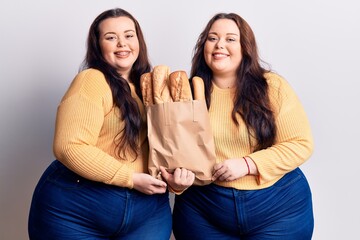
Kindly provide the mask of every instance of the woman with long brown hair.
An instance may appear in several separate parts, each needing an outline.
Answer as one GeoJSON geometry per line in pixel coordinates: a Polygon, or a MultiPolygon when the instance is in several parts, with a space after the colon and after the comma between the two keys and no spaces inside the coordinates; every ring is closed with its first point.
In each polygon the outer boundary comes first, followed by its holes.
{"type": "Polygon", "coordinates": [[[177,240],[198,239],[257,239],[262,240],[271,239],[276,240],[283,239],[300,240],[311,239],[314,223],[312,206],[311,191],[305,176],[299,168],[311,155],[313,150],[313,140],[309,122],[300,101],[288,82],[281,76],[263,67],[259,57],[254,34],[247,22],[237,14],[218,13],[210,20],[198,39],[194,53],[190,78],[198,76],[204,80],[206,97],[215,144],[217,161],[213,176],[214,183],[204,186],[192,186],[182,194],[176,196],[173,217],[173,231],[177,240]]]}
{"type": "MultiPolygon", "coordinates": [[[[140,239],[169,240],[171,232],[171,212],[167,187],[181,190],[192,184],[193,180],[176,175],[170,177],[168,172],[163,173],[168,183],[157,179],[148,174],[148,145],[145,109],[141,100],[140,75],[152,70],[148,58],[146,44],[139,24],[135,18],[125,10],[117,8],[104,11],[94,20],[89,31],[86,56],[81,70],[74,79],[58,107],[55,130],[54,147],[55,160],[43,174],[34,192],[29,217],[29,239],[62,239],[140,239]]],[[[179,170],[188,173],[186,169],[179,170]]]]}

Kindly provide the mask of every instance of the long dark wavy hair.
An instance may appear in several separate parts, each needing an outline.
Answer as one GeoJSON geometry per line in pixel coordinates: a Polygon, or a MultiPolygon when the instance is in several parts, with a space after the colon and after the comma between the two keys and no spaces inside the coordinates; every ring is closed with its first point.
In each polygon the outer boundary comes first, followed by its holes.
{"type": "Polygon", "coordinates": [[[116,70],[116,69],[106,62],[102,54],[99,42],[99,26],[102,21],[109,18],[127,17],[133,21],[134,23],[139,43],[139,56],[133,65],[128,79],[133,83],[136,89],[136,93],[142,98],[140,87],[140,77],[143,73],[151,71],[151,65],[148,58],[147,48],[141,28],[137,20],[128,12],[119,8],[115,8],[103,12],[95,19],[90,27],[87,40],[87,48],[86,55],[80,70],[91,68],[97,69],[103,73],[111,89],[114,103],[121,110],[121,120],[125,122],[125,127],[117,135],[114,140],[114,141],[117,146],[118,156],[124,160],[126,157],[126,149],[130,149],[133,156],[137,158],[139,149],[138,141],[142,124],[141,116],[139,108],[135,100],[131,95],[131,90],[127,82],[116,70]]]}
{"type": "Polygon", "coordinates": [[[268,85],[264,75],[268,70],[261,66],[261,61],[258,54],[257,46],[254,34],[248,23],[238,15],[234,13],[218,13],[210,20],[200,35],[194,48],[190,77],[197,76],[201,77],[204,81],[205,87],[205,93],[207,106],[210,107],[211,102],[212,80],[213,74],[211,70],[206,64],[204,56],[204,46],[207,39],[211,27],[216,20],[223,19],[229,19],[235,22],[240,31],[240,39],[242,58],[240,65],[237,71],[236,92],[236,96],[234,100],[234,108],[232,112],[232,118],[236,125],[240,124],[236,121],[236,114],[240,114],[246,125],[250,136],[253,136],[256,140],[256,146],[252,146],[254,151],[264,149],[274,144],[276,136],[276,126],[274,118],[274,114],[271,108],[268,93],[268,85]]]}

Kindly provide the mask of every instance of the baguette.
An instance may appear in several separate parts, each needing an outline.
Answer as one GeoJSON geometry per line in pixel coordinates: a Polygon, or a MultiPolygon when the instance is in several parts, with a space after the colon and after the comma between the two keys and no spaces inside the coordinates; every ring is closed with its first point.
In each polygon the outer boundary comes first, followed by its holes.
{"type": "Polygon", "coordinates": [[[152,81],[151,73],[149,72],[150,73],[145,73],[141,75],[140,82],[141,89],[143,100],[144,105],[146,106],[150,106],[154,104],[153,96],[152,81]]]}
{"type": "Polygon", "coordinates": [[[191,89],[190,85],[189,80],[185,71],[175,71],[169,75],[170,91],[172,97],[175,102],[191,101],[192,99],[191,89]]]}
{"type": "Polygon", "coordinates": [[[194,91],[194,99],[197,100],[205,100],[205,92],[204,83],[203,79],[197,76],[195,76],[192,78],[192,82],[194,91]]]}
{"type": "Polygon", "coordinates": [[[166,102],[172,102],[172,99],[170,95],[170,91],[168,85],[168,79],[170,70],[168,66],[164,65],[159,65],[154,67],[152,74],[153,86],[153,95],[155,104],[160,104],[166,102]]]}

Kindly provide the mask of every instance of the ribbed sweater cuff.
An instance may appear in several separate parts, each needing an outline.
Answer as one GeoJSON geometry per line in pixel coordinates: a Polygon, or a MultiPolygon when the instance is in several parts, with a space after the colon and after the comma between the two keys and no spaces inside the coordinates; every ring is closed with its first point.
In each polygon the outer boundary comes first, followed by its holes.
{"type": "Polygon", "coordinates": [[[130,188],[131,190],[133,187],[133,175],[134,171],[132,169],[128,168],[129,169],[121,169],[116,173],[114,177],[111,181],[110,184],[113,185],[130,188]]]}

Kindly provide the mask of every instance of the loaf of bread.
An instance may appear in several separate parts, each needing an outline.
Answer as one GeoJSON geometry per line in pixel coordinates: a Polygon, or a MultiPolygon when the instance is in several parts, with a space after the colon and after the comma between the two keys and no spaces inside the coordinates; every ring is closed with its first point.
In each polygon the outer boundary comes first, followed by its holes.
{"type": "Polygon", "coordinates": [[[149,71],[149,73],[145,73],[141,75],[140,80],[140,84],[143,100],[145,106],[150,106],[154,104],[153,94],[152,81],[152,75],[149,71]]]}
{"type": "MultiPolygon", "coordinates": [[[[185,71],[175,71],[171,73],[169,67],[165,65],[159,65],[154,67],[152,72],[142,74],[140,79],[141,89],[143,97],[143,101],[145,106],[150,106],[154,104],[159,104],[167,102],[178,102],[191,101],[193,98],[192,94],[189,80],[185,71]]],[[[203,80],[199,77],[195,77],[192,79],[194,91],[194,100],[201,100],[205,99],[204,88],[204,84],[203,80]]]]}
{"type": "Polygon", "coordinates": [[[194,99],[197,100],[204,100],[205,98],[205,91],[204,82],[202,78],[195,76],[192,79],[192,83],[194,91],[194,99]]]}
{"type": "Polygon", "coordinates": [[[156,104],[160,104],[166,102],[171,102],[173,101],[170,95],[170,92],[168,84],[168,79],[170,70],[168,66],[164,65],[157,65],[159,66],[155,66],[152,72],[153,87],[153,91],[154,103],[156,104]]]}
{"type": "Polygon", "coordinates": [[[191,91],[189,80],[185,71],[175,71],[170,74],[169,77],[170,92],[173,99],[176,102],[190,101],[192,100],[192,96],[191,91]]]}

